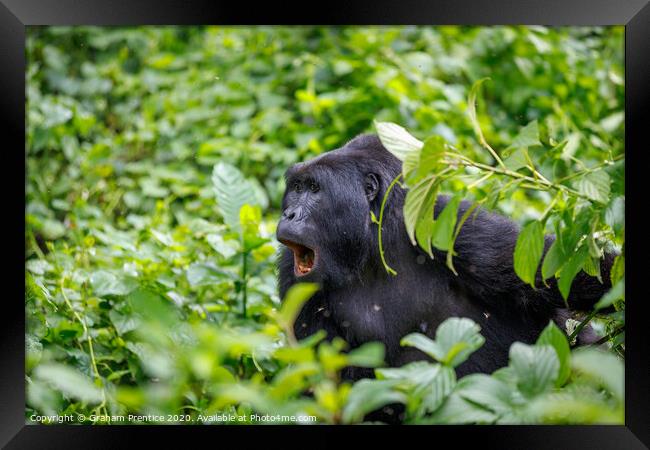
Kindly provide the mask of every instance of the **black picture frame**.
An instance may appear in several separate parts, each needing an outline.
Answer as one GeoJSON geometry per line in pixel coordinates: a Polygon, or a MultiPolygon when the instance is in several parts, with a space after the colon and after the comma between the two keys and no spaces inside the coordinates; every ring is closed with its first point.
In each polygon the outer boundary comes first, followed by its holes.
{"type": "Polygon", "coordinates": [[[650,447],[650,359],[645,354],[650,348],[646,293],[640,290],[647,246],[644,212],[646,208],[643,158],[649,151],[645,130],[650,122],[650,6],[647,0],[421,0],[348,2],[339,0],[313,5],[305,2],[268,2],[261,4],[240,2],[159,0],[57,0],[0,0],[0,113],[2,117],[3,197],[4,223],[8,228],[3,237],[13,246],[5,246],[5,291],[0,331],[0,444],[9,448],[120,448],[149,444],[152,437],[165,439],[166,447],[177,441],[187,447],[206,439],[214,445],[225,446],[224,433],[238,440],[228,445],[249,449],[251,437],[264,439],[258,445],[268,447],[294,445],[331,448],[349,433],[358,434],[364,444],[385,443],[392,437],[398,437],[397,445],[454,445],[469,438],[486,448],[561,448],[634,449],[650,447]],[[298,24],[364,25],[399,24],[437,25],[450,24],[487,25],[625,25],[625,141],[627,158],[632,158],[626,169],[627,224],[626,275],[629,301],[627,305],[625,395],[625,426],[530,426],[366,427],[257,426],[253,427],[123,426],[104,427],[25,424],[25,332],[24,295],[20,280],[24,279],[24,251],[19,236],[25,232],[23,193],[19,186],[25,186],[25,156],[17,149],[25,147],[25,27],[35,25],[104,25],[231,24],[252,25],[273,23],[285,25],[298,24]],[[402,433],[417,434],[413,440],[403,441],[402,433]]]}

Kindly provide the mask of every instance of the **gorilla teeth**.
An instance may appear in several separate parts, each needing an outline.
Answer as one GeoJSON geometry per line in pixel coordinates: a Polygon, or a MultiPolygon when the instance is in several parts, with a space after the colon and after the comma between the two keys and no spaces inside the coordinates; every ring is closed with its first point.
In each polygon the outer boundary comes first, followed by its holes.
{"type": "Polygon", "coordinates": [[[295,253],[296,257],[296,263],[297,269],[300,274],[304,274],[309,273],[312,269],[314,262],[314,252],[306,247],[295,253]]]}

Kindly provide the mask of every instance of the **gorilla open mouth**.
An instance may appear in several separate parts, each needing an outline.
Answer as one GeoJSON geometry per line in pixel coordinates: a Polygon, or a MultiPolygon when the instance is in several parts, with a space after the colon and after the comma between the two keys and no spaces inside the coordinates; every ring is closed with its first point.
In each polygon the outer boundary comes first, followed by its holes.
{"type": "Polygon", "coordinates": [[[291,249],[294,255],[294,271],[297,276],[304,276],[311,272],[315,265],[317,254],[315,250],[301,244],[294,242],[285,240],[281,240],[282,243],[291,249]]]}

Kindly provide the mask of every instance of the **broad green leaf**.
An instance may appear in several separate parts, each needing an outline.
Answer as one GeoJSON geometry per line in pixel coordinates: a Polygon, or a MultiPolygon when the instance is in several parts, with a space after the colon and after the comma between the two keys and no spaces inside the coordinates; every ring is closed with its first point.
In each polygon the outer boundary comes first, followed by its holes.
{"type": "Polygon", "coordinates": [[[375,372],[377,379],[389,379],[400,380],[412,387],[424,384],[428,384],[435,375],[440,365],[435,363],[431,363],[427,361],[415,361],[399,367],[389,368],[381,368],[375,369],[375,372]]]}
{"type": "Polygon", "coordinates": [[[611,305],[615,302],[621,299],[625,299],[625,279],[623,278],[613,285],[613,286],[594,306],[595,309],[600,309],[605,308],[611,305]]]}
{"type": "Polygon", "coordinates": [[[420,415],[436,411],[444,402],[452,392],[456,384],[456,376],[452,367],[446,366],[438,366],[438,370],[435,377],[429,383],[419,386],[414,393],[421,398],[421,403],[417,413],[420,415]]]}
{"type": "Polygon", "coordinates": [[[239,250],[240,246],[238,241],[232,240],[225,240],[221,234],[215,234],[206,234],[206,238],[211,247],[225,258],[229,258],[235,255],[239,250]]]}
{"type": "Polygon", "coordinates": [[[536,119],[535,119],[522,128],[507,149],[520,149],[529,147],[541,145],[539,138],[539,134],[538,123],[536,119]]]}
{"type": "Polygon", "coordinates": [[[566,261],[565,256],[563,255],[561,243],[556,239],[550,247],[546,254],[545,254],[542,266],[542,276],[544,280],[554,276],[566,261]]]}
{"type": "Polygon", "coordinates": [[[388,404],[395,403],[406,403],[406,396],[402,393],[394,389],[398,382],[394,380],[377,380],[363,379],[354,384],[348,395],[347,401],[343,409],[342,419],[344,423],[356,423],[361,421],[365,415],[388,404]]]}
{"type": "Polygon", "coordinates": [[[445,356],[442,362],[451,366],[456,367],[466,360],[474,352],[484,344],[485,340],[480,334],[480,327],[470,319],[453,317],[444,321],[436,330],[436,343],[445,351],[445,356]]]}
{"type": "Polygon", "coordinates": [[[425,214],[431,214],[433,217],[433,207],[437,193],[438,187],[437,177],[432,176],[422,180],[417,184],[408,190],[403,207],[404,219],[406,230],[413,245],[416,245],[415,232],[417,221],[425,214]]]}
{"type": "Polygon", "coordinates": [[[558,276],[558,287],[564,299],[567,300],[569,295],[572,283],[575,277],[581,270],[585,261],[589,254],[587,246],[582,245],[571,257],[562,268],[558,276]]]}
{"type": "Polygon", "coordinates": [[[150,323],[159,323],[168,326],[178,325],[177,323],[180,318],[178,312],[171,303],[156,292],[142,288],[131,293],[127,298],[128,303],[130,304],[134,312],[150,323]]]}
{"type": "Polygon", "coordinates": [[[565,383],[570,374],[570,349],[567,337],[555,324],[553,321],[550,321],[546,328],[542,332],[536,342],[536,346],[549,345],[555,350],[560,364],[556,386],[559,387],[565,383]]]}
{"type": "Polygon", "coordinates": [[[231,280],[235,278],[233,274],[210,263],[192,263],[186,271],[186,276],[190,286],[194,287],[203,286],[220,283],[226,281],[231,280]]]}
{"type": "Polygon", "coordinates": [[[137,329],[140,323],[139,319],[133,315],[129,314],[122,314],[114,310],[110,310],[108,314],[111,321],[117,332],[120,336],[133,330],[137,329]]]}
{"type": "Polygon", "coordinates": [[[453,392],[446,400],[440,408],[427,418],[416,422],[423,424],[489,424],[494,423],[497,417],[493,412],[476,404],[470,402],[461,397],[459,393],[453,392]]]}
{"type": "Polygon", "coordinates": [[[90,281],[94,294],[99,297],[110,295],[126,295],[128,294],[138,287],[138,281],[132,277],[102,270],[91,273],[90,281]]]}
{"type": "Polygon", "coordinates": [[[604,219],[605,223],[611,227],[616,233],[620,233],[624,229],[625,223],[625,196],[619,196],[612,199],[610,203],[604,212],[604,219]]]}
{"type": "Polygon", "coordinates": [[[450,250],[453,246],[453,238],[456,224],[458,217],[458,210],[461,200],[460,196],[453,196],[439,215],[435,220],[433,228],[432,241],[433,246],[444,251],[450,250]]]}
{"type": "Polygon", "coordinates": [[[523,148],[517,149],[511,154],[503,161],[506,167],[512,171],[516,171],[521,168],[529,166],[528,165],[527,149],[523,148]]]}
{"type": "Polygon", "coordinates": [[[60,238],[65,235],[66,230],[63,224],[57,220],[53,219],[44,219],[42,222],[42,226],[40,230],[44,238],[48,240],[55,240],[60,238]]]}
{"type": "Polygon", "coordinates": [[[432,244],[432,234],[433,236],[435,221],[434,223],[433,212],[432,214],[423,216],[417,221],[416,225],[415,234],[418,245],[423,250],[433,259],[433,254],[431,246],[432,244]]]}
{"type": "Polygon", "coordinates": [[[246,204],[251,205],[257,205],[258,203],[253,185],[245,179],[242,173],[235,166],[220,162],[214,166],[212,176],[213,187],[217,202],[218,207],[223,217],[226,224],[233,229],[239,229],[240,225],[239,215],[241,207],[246,204]]]}
{"type": "Polygon", "coordinates": [[[413,155],[417,155],[417,159],[411,158],[411,153],[403,164],[403,170],[404,178],[410,184],[419,181],[421,178],[437,174],[441,166],[441,161],[447,148],[445,140],[439,136],[435,135],[426,139],[421,150],[413,155]],[[409,177],[410,172],[414,173],[409,177]]]}
{"type": "Polygon", "coordinates": [[[360,347],[354,349],[347,353],[348,364],[352,366],[365,367],[376,367],[384,363],[384,354],[385,352],[383,343],[378,342],[363,343],[360,347]]]}
{"type": "Polygon", "coordinates": [[[510,387],[504,382],[494,377],[483,374],[472,374],[464,377],[458,382],[455,391],[460,397],[474,404],[479,405],[486,410],[492,412],[497,415],[502,415],[510,412],[513,408],[511,397],[512,393],[510,387]]]}
{"type": "Polygon", "coordinates": [[[479,333],[480,327],[470,319],[453,317],[446,320],[440,325],[436,331],[436,337],[435,341],[419,333],[412,333],[404,337],[399,343],[403,346],[409,346],[417,348],[443,364],[455,367],[463,362],[475,351],[482,346],[485,340],[479,333]]]}
{"type": "Polygon", "coordinates": [[[614,394],[619,401],[623,401],[624,393],[624,366],[623,361],[613,354],[605,351],[594,348],[580,348],[573,352],[571,362],[572,368],[584,375],[596,380],[604,385],[610,392],[614,394]]]}
{"type": "Polygon", "coordinates": [[[582,194],[594,201],[605,204],[609,201],[611,179],[607,173],[603,170],[593,172],[589,173],[579,178],[574,184],[576,189],[582,194]]]}
{"type": "Polygon", "coordinates": [[[316,293],[319,288],[317,284],[313,283],[297,283],[288,290],[283,301],[282,306],[278,314],[278,319],[287,327],[292,326],[304,304],[316,293]]]}
{"type": "Polygon", "coordinates": [[[151,234],[161,243],[165,246],[169,247],[173,245],[174,245],[174,241],[170,234],[153,229],[150,229],[151,234]]]}
{"type": "Polygon", "coordinates": [[[403,337],[400,341],[400,345],[405,346],[414,347],[418,349],[438,361],[444,360],[446,353],[446,349],[445,349],[435,341],[420,333],[412,333],[403,337]]]}
{"type": "Polygon", "coordinates": [[[41,380],[45,381],[68,397],[90,404],[96,404],[102,402],[102,394],[99,388],[92,383],[91,379],[68,366],[57,363],[46,363],[36,367],[34,371],[34,377],[41,380]]]}
{"type": "Polygon", "coordinates": [[[386,149],[401,161],[405,161],[408,155],[419,151],[422,147],[423,143],[414,137],[402,127],[396,124],[388,122],[375,122],[375,128],[382,143],[386,149]]]}
{"type": "Polygon", "coordinates": [[[610,277],[612,285],[617,284],[621,280],[622,280],[625,274],[625,255],[621,254],[615,257],[610,273],[610,277]]]}
{"type": "Polygon", "coordinates": [[[600,266],[600,258],[589,256],[587,256],[583,265],[583,270],[589,275],[595,277],[602,283],[602,280],[600,266]]]}
{"type": "Polygon", "coordinates": [[[543,251],[544,243],[544,232],[543,223],[536,221],[532,221],[525,226],[521,231],[517,240],[514,253],[514,269],[517,275],[525,282],[535,288],[535,284],[536,274],[543,251]]]}
{"type": "Polygon", "coordinates": [[[552,388],[558,378],[560,363],[554,348],[548,345],[534,346],[526,345],[516,341],[511,347],[509,352],[510,364],[514,371],[517,377],[517,385],[522,394],[528,397],[532,397],[540,394],[552,388]]]}

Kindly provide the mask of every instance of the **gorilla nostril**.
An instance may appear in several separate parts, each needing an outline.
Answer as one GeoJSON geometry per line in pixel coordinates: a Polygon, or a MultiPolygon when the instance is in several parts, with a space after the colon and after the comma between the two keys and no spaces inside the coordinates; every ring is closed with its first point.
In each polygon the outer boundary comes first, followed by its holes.
{"type": "Polygon", "coordinates": [[[293,220],[295,217],[295,211],[288,211],[290,212],[285,211],[283,214],[283,217],[287,220],[293,220]]]}

